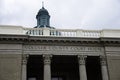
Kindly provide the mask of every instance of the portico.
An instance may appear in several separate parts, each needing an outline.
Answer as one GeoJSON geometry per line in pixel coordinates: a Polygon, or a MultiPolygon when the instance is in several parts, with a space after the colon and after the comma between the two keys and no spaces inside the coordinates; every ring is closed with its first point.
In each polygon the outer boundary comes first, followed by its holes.
{"type": "MultiPolygon", "coordinates": [[[[68,55],[70,56],[62,55],[56,55],[46,54],[44,55],[30,55],[28,60],[28,64],[26,66],[28,67],[23,67],[25,71],[26,68],[27,75],[26,73],[23,74],[27,76],[23,78],[27,78],[26,77],[28,78],[26,80],[105,80],[109,77],[107,77],[108,74],[106,73],[107,69],[107,67],[103,69],[103,63],[100,62],[103,61],[103,56],[95,56],[79,55],[68,55]],[[92,76],[96,76],[94,78],[90,77],[92,76]],[[92,63],[93,62],[95,63],[92,63]],[[105,75],[107,76],[104,76],[105,75]]],[[[104,66],[105,67],[105,64],[104,66]]],[[[26,79],[23,79],[24,80],[26,79]]]]}

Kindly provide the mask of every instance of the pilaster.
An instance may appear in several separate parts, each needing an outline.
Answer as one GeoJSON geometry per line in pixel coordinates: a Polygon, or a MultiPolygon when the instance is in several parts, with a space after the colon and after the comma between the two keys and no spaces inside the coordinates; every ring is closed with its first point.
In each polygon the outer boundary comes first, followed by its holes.
{"type": "Polygon", "coordinates": [[[110,80],[108,78],[108,74],[106,61],[106,57],[104,56],[100,56],[101,69],[102,75],[102,80],[110,80]]]}
{"type": "Polygon", "coordinates": [[[27,62],[29,55],[25,54],[22,56],[22,80],[27,80],[27,62]]]}

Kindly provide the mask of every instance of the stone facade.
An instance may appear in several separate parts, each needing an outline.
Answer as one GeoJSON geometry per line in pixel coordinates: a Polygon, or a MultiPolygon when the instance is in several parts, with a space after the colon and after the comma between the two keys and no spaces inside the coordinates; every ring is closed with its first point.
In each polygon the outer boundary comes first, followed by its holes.
{"type": "Polygon", "coordinates": [[[56,28],[50,26],[50,16],[48,11],[42,5],[42,8],[41,8],[36,16],[37,21],[37,25],[33,28],[27,28],[20,26],[16,26],[0,25],[0,80],[120,80],[120,30],[112,30],[108,29],[98,30],[93,30],[71,29],[54,29],[56,28]]]}
{"type": "Polygon", "coordinates": [[[28,79],[27,74],[27,60],[28,60],[30,55],[41,55],[43,58],[43,63],[44,71],[43,69],[44,80],[51,80],[51,64],[52,56],[56,56],[54,55],[61,56],[78,56],[79,70],[79,74],[80,80],[87,80],[87,73],[85,63],[87,56],[96,56],[100,57],[101,70],[102,80],[119,80],[120,78],[120,38],[106,38],[108,37],[100,38],[91,38],[73,37],[55,37],[37,36],[19,35],[15,35],[7,34],[9,35],[0,34],[0,80],[26,80],[28,79]]]}

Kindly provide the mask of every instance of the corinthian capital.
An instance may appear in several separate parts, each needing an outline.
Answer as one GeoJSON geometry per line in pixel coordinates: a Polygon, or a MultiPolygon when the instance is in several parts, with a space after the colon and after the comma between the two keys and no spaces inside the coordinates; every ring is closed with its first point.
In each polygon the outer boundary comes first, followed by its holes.
{"type": "Polygon", "coordinates": [[[22,54],[22,64],[25,65],[27,64],[27,62],[29,55],[28,54],[24,54],[23,56],[22,54]]]}
{"type": "Polygon", "coordinates": [[[83,55],[78,55],[78,61],[79,65],[85,65],[85,63],[87,56],[83,55]]]}
{"type": "Polygon", "coordinates": [[[45,54],[43,55],[44,63],[45,64],[50,64],[51,62],[52,55],[50,54],[45,54]]]}
{"type": "Polygon", "coordinates": [[[100,61],[101,65],[106,65],[106,57],[104,56],[100,56],[100,61]]]}

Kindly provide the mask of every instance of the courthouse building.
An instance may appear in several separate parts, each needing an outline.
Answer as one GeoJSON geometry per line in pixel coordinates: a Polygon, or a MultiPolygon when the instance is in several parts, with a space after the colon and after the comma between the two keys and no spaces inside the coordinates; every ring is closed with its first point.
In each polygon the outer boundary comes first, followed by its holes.
{"type": "Polygon", "coordinates": [[[120,80],[120,30],[105,29],[101,30],[94,30],[72,29],[56,29],[55,27],[51,27],[50,24],[50,16],[47,10],[43,7],[39,10],[39,11],[36,17],[37,21],[37,25],[33,28],[28,28],[20,26],[16,26],[0,25],[0,80],[120,80]]]}

